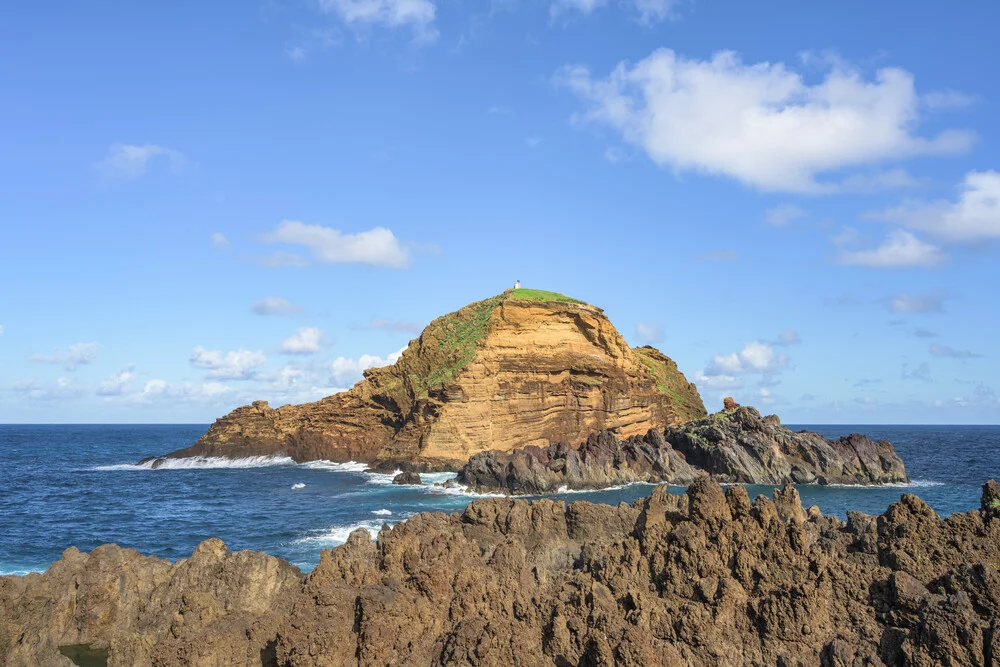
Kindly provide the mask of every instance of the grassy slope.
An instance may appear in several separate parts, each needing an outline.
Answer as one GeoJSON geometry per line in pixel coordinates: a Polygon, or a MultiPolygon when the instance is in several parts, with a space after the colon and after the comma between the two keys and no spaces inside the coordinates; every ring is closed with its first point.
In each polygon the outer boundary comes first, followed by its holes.
{"type": "Polygon", "coordinates": [[[506,297],[512,300],[542,302],[558,302],[583,303],[583,302],[561,294],[549,291],[522,288],[515,290],[510,290],[504,293],[506,297]]]}
{"type": "Polygon", "coordinates": [[[655,379],[659,390],[673,400],[678,414],[688,420],[705,416],[705,410],[700,396],[696,390],[692,390],[690,384],[674,363],[653,347],[644,346],[635,348],[633,350],[655,379]]]}

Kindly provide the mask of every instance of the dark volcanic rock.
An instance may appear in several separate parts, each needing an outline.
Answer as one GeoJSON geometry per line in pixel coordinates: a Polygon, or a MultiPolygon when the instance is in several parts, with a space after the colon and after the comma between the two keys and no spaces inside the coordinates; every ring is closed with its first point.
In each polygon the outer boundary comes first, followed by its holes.
{"type": "Polygon", "coordinates": [[[702,419],[669,428],[664,434],[651,429],[645,436],[620,440],[610,431],[602,431],[575,448],[562,443],[544,448],[530,446],[511,452],[488,451],[473,456],[459,472],[458,480],[474,490],[520,494],[551,493],[562,487],[570,489],[599,488],[637,482],[665,482],[683,485],[705,475],[722,482],[769,484],[812,483],[833,483],[866,485],[908,481],[902,461],[896,455],[890,443],[855,434],[831,442],[812,432],[792,432],[774,415],[762,417],[755,408],[737,406],[702,419]]]}
{"type": "Polygon", "coordinates": [[[399,485],[423,485],[422,481],[418,473],[414,472],[404,471],[396,475],[392,480],[392,484],[399,485]]]}
{"type": "Polygon", "coordinates": [[[473,456],[459,472],[458,481],[477,491],[500,491],[518,494],[552,493],[563,487],[575,489],[600,488],[637,482],[664,482],[687,484],[699,477],[678,453],[665,444],[662,433],[651,429],[644,437],[634,436],[622,441],[609,431],[602,431],[593,435],[577,449],[561,443],[544,448],[531,446],[511,452],[488,451],[473,456]]]}
{"type": "Polygon", "coordinates": [[[794,432],[782,425],[776,415],[764,417],[753,407],[739,407],[665,430],[664,438],[668,444],[683,454],[690,465],[705,471],[719,481],[766,484],[805,483],[830,483],[867,485],[909,481],[902,462],[895,453],[891,444],[885,440],[874,442],[862,435],[854,434],[832,441],[807,431],[794,432]]]}
{"type": "Polygon", "coordinates": [[[793,488],[751,502],[744,487],[722,488],[705,478],[679,496],[662,486],[630,506],[495,499],[475,500],[462,514],[424,513],[380,532],[375,543],[364,529],[353,532],[345,545],[322,553],[319,565],[307,577],[279,559],[253,552],[229,553],[219,540],[209,540],[176,564],[108,544],[87,555],[70,548],[45,574],[0,578],[0,665],[67,665],[58,648],[84,645],[107,652],[110,667],[391,665],[609,665],[666,667],[732,665],[993,665],[1000,646],[1000,521],[989,520],[991,507],[942,520],[916,496],[905,496],[878,518],[853,513],[850,524],[803,509],[793,488]]]}

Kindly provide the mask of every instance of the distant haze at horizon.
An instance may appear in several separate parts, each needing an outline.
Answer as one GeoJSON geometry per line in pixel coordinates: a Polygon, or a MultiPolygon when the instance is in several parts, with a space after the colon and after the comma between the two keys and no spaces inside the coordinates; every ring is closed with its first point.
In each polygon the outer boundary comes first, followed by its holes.
{"type": "Polygon", "coordinates": [[[378,0],[364,13],[353,2],[270,2],[259,6],[229,1],[202,6],[180,3],[126,6],[100,1],[53,11],[27,3],[5,11],[0,79],[11,103],[0,107],[0,119],[9,130],[0,161],[4,203],[0,303],[0,423],[206,424],[258,398],[275,406],[316,400],[356,383],[364,369],[392,362],[431,319],[514,286],[553,290],[601,307],[631,345],[652,344],[676,361],[713,413],[726,395],[789,423],[809,425],[992,424],[1000,423],[1000,371],[994,341],[1000,322],[994,291],[1000,277],[1000,149],[995,76],[978,65],[1000,58],[995,32],[1000,6],[982,1],[943,9],[931,3],[814,6],[783,0],[763,8],[734,0],[492,1],[489,8],[437,0],[378,0]]]}

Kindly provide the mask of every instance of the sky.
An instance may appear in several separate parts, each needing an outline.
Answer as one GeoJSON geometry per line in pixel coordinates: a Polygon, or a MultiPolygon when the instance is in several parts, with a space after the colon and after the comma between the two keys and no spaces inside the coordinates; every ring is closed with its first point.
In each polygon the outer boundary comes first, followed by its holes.
{"type": "Polygon", "coordinates": [[[674,358],[714,412],[725,395],[793,423],[999,423],[1000,363],[992,344],[1000,319],[995,289],[1000,273],[1000,128],[995,67],[1000,58],[997,3],[736,1],[698,0],[290,0],[134,3],[97,1],[86,3],[12,3],[0,12],[0,423],[206,423],[253,399],[278,404],[314,400],[354,384],[364,368],[391,362],[429,320],[514,285],[558,291],[602,307],[631,345],[652,344],[674,358]]]}

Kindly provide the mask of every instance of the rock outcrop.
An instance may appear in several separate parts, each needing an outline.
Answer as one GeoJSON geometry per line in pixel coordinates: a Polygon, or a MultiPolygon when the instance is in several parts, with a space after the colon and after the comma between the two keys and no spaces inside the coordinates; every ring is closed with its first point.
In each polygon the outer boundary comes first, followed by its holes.
{"type": "Polygon", "coordinates": [[[392,366],[367,370],[364,379],[350,390],[312,403],[273,408],[261,400],[218,419],[195,445],[168,456],[241,456],[284,454],[298,461],[314,460],[424,463],[455,470],[476,452],[492,449],[507,451],[528,445],[547,446],[553,442],[585,440],[591,433],[611,428],[627,436],[705,416],[706,412],[695,386],[687,382],[673,361],[651,347],[630,348],[600,309],[554,293],[519,289],[473,304],[433,321],[392,366]]]}
{"type": "Polygon", "coordinates": [[[794,432],[781,425],[777,416],[762,417],[756,409],[736,405],[729,399],[724,410],[709,417],[669,428],[664,432],[650,430],[645,436],[620,439],[607,430],[593,435],[577,447],[561,443],[544,448],[526,447],[510,452],[487,451],[475,455],[460,469],[457,481],[475,491],[520,494],[550,493],[561,489],[592,489],[637,482],[687,484],[704,475],[722,482],[766,484],[804,483],[869,485],[909,481],[903,464],[888,441],[873,442],[865,436],[854,434],[831,441],[808,431],[794,432]]]}
{"type": "Polygon", "coordinates": [[[236,666],[307,667],[334,665],[607,665],[640,666],[823,665],[994,665],[1000,650],[1000,523],[991,504],[997,488],[984,490],[984,508],[942,519],[918,497],[905,495],[879,518],[851,512],[847,523],[802,507],[794,487],[751,501],[744,487],[723,488],[704,478],[678,496],[661,487],[629,506],[485,498],[474,502],[461,514],[424,513],[380,532],[375,543],[365,530],[354,531],[345,545],[322,553],[319,565],[306,577],[278,559],[252,552],[229,553],[217,539],[202,544],[189,559],[174,564],[111,545],[86,555],[70,548],[45,574],[0,578],[0,665],[70,665],[58,649],[82,645],[106,653],[110,667],[236,666]]]}
{"type": "Polygon", "coordinates": [[[864,485],[909,482],[903,463],[889,442],[882,440],[874,442],[865,436],[854,434],[834,440],[828,440],[818,434],[806,431],[794,432],[782,425],[776,415],[763,416],[753,407],[735,407],[699,420],[668,428],[664,434],[666,443],[684,456],[689,465],[706,472],[718,481],[762,484],[807,483],[864,485]]]}
{"type": "Polygon", "coordinates": [[[456,481],[473,491],[517,494],[542,494],[556,492],[561,489],[597,489],[640,482],[687,484],[706,474],[692,468],[679,453],[666,444],[660,431],[651,428],[643,437],[635,436],[622,440],[607,430],[592,435],[576,448],[562,442],[545,448],[528,447],[509,452],[487,451],[475,455],[460,470],[456,481]]]}
{"type": "Polygon", "coordinates": [[[410,471],[404,471],[395,475],[392,480],[392,484],[397,485],[422,485],[422,481],[418,473],[410,471]]]}

